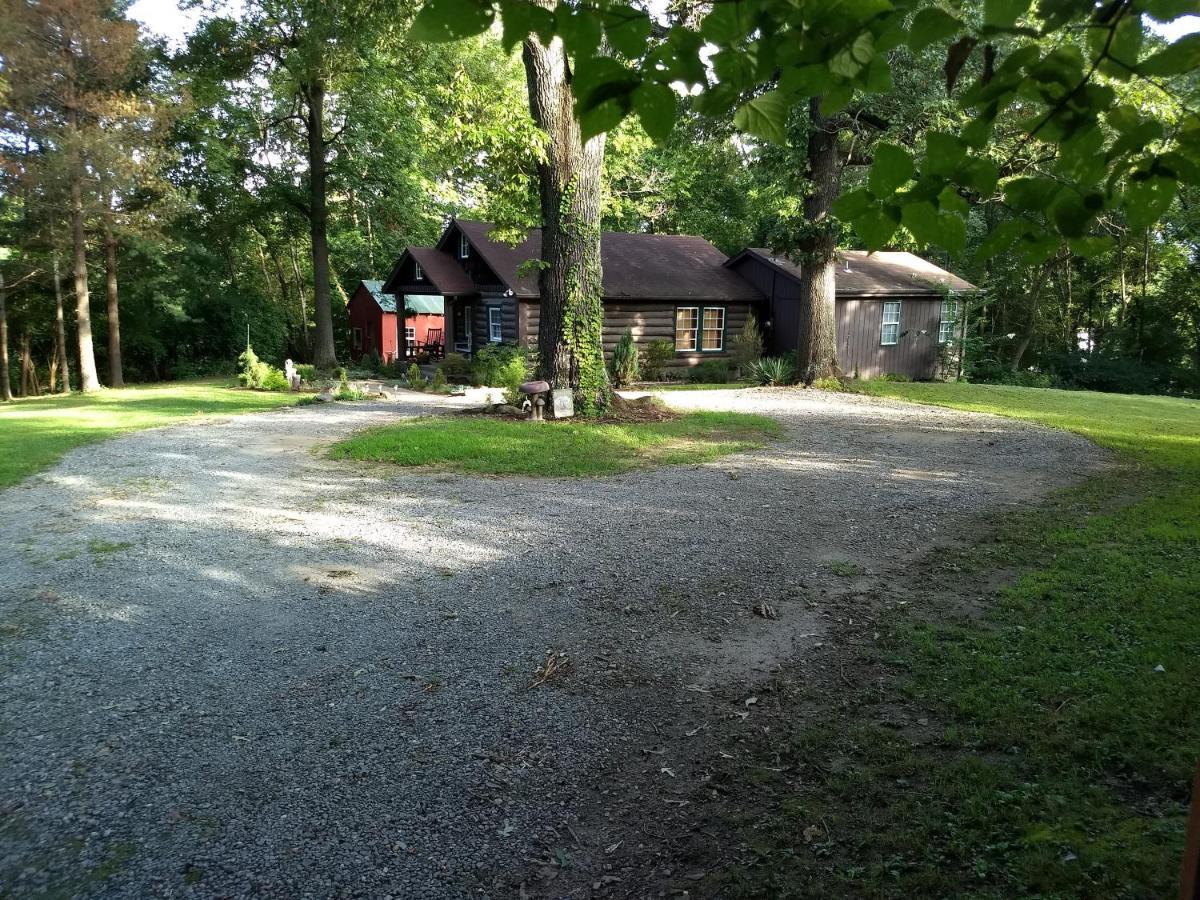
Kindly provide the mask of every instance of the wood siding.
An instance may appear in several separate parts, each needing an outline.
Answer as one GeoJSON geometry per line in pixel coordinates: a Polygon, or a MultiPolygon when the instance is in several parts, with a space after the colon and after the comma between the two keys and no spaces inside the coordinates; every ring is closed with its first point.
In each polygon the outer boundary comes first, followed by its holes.
{"type": "MultiPolygon", "coordinates": [[[[729,342],[741,330],[755,303],[697,303],[692,301],[668,302],[625,302],[618,303],[605,302],[604,307],[603,340],[605,354],[608,359],[626,329],[631,330],[636,345],[640,347],[654,341],[667,340],[674,344],[675,334],[675,312],[677,307],[724,307],[726,311],[724,349],[720,351],[676,352],[669,365],[675,367],[689,367],[708,359],[729,359],[729,342]]],[[[529,349],[536,350],[539,325],[539,304],[529,300],[521,300],[519,317],[521,339],[529,349]]]]}
{"type": "Polygon", "coordinates": [[[848,298],[837,300],[837,334],[839,362],[845,374],[871,378],[887,374],[900,374],[916,379],[932,379],[938,372],[939,345],[937,341],[941,310],[941,299],[893,298],[890,302],[901,302],[899,338],[896,345],[881,345],[881,334],[884,299],[848,298]]]}
{"type": "Polygon", "coordinates": [[[767,298],[759,315],[761,331],[763,335],[765,353],[769,356],[780,356],[794,351],[798,348],[800,288],[799,283],[779,273],[773,268],[754,258],[748,257],[742,259],[732,267],[736,273],[751,284],[767,298]]]}

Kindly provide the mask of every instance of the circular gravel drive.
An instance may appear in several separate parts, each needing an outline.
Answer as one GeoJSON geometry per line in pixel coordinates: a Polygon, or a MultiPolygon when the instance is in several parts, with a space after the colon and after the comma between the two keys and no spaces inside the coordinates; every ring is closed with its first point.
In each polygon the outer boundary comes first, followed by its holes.
{"type": "MultiPolygon", "coordinates": [[[[784,422],[786,437],[762,449],[710,463],[583,480],[484,478],[333,463],[319,448],[362,427],[454,405],[436,398],[302,407],[143,432],[72,452],[51,471],[0,494],[0,679],[0,896],[502,898],[555,890],[536,878],[591,843],[623,840],[605,824],[605,792],[627,759],[660,753],[663,780],[690,777],[671,750],[705,720],[717,694],[745,696],[784,659],[822,641],[830,604],[845,600],[859,578],[876,578],[968,533],[982,518],[1105,466],[1105,454],[1071,435],[984,416],[812,391],[748,390],[666,394],[672,405],[763,412],[784,422]],[[563,677],[530,687],[549,650],[567,655],[563,677]],[[781,612],[776,622],[750,614],[764,600],[781,612]]],[[[611,862],[581,876],[592,889],[637,896],[637,886],[611,862]]]]}

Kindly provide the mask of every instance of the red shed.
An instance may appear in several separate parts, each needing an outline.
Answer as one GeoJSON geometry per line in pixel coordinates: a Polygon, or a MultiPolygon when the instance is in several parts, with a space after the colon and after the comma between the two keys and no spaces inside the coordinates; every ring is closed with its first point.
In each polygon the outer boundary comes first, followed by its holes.
{"type": "MultiPolygon", "coordinates": [[[[365,280],[360,282],[350,299],[348,310],[351,327],[350,356],[356,362],[366,355],[377,353],[385,363],[395,361],[398,350],[396,295],[383,292],[382,281],[365,280]]],[[[441,332],[444,320],[441,297],[420,297],[406,298],[410,314],[406,321],[408,345],[422,346],[429,342],[429,331],[441,332]]]]}

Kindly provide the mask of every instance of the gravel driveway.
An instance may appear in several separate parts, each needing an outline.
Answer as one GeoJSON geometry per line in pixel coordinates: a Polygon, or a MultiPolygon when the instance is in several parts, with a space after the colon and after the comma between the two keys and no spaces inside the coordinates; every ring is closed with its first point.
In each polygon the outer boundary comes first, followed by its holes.
{"type": "MultiPolygon", "coordinates": [[[[865,581],[905,569],[936,546],[961,538],[989,514],[1079,478],[1107,462],[1103,453],[1076,437],[990,417],[819,392],[751,390],[667,394],[676,406],[762,411],[785,423],[786,438],[761,450],[705,464],[575,481],[407,473],[331,463],[315,449],[360,427],[443,408],[449,401],[415,395],[403,401],[310,406],[143,432],[72,452],[55,469],[0,494],[0,680],[0,896],[211,897],[504,897],[556,891],[542,876],[578,860],[604,860],[622,836],[604,813],[606,793],[629,759],[656,753],[665,785],[694,776],[673,750],[728,697],[746,697],[782,659],[820,645],[833,609],[845,610],[865,581]],[[568,654],[566,676],[529,688],[549,650],[568,654]],[[751,614],[762,600],[780,611],[776,621],[751,614]]],[[[590,890],[637,896],[637,883],[616,863],[579,862],[590,890]]],[[[726,728],[752,727],[754,717],[734,714],[726,728]]]]}

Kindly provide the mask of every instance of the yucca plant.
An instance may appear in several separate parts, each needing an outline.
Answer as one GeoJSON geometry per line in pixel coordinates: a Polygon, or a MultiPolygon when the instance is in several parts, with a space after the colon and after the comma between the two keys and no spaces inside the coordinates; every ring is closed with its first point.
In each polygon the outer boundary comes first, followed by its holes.
{"type": "Polygon", "coordinates": [[[748,375],[754,383],[767,386],[781,385],[794,383],[796,379],[796,371],[793,362],[785,357],[766,357],[755,361],[750,366],[748,375]]]}

